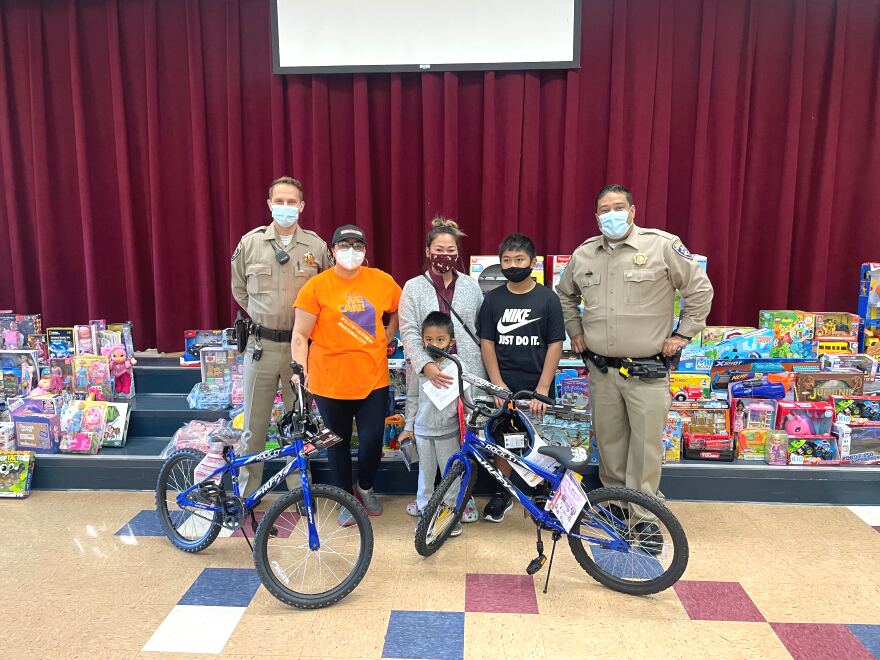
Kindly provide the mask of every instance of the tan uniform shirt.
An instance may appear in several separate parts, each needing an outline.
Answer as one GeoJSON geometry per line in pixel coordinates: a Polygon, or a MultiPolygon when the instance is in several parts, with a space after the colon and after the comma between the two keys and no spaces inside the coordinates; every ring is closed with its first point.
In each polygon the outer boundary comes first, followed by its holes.
{"type": "Polygon", "coordinates": [[[687,301],[677,332],[691,338],[702,330],[711,307],[713,288],[706,274],[676,236],[660,230],[634,227],[628,237],[612,249],[605,238],[601,236],[591,238],[578,247],[566,267],[556,290],[561,300],[568,335],[575,337],[583,333],[587,347],[595,353],[608,357],[649,357],[660,353],[664,340],[672,334],[675,289],[679,289],[687,301]],[[583,319],[578,309],[582,298],[584,302],[583,319]]]}
{"type": "Polygon", "coordinates": [[[308,279],[329,267],[329,255],[326,243],[314,232],[297,227],[289,244],[284,246],[277,234],[274,223],[266,227],[259,227],[244,235],[232,256],[232,292],[237,302],[257,324],[273,330],[293,330],[293,304],[299,291],[308,279]],[[283,265],[278,263],[271,242],[290,255],[289,261],[283,265]]]}

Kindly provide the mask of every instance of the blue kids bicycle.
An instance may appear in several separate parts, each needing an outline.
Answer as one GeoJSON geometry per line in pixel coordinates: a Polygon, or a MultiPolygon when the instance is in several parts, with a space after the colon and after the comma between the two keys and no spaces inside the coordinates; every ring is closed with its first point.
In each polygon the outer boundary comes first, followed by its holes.
{"type": "Polygon", "coordinates": [[[580,475],[586,474],[589,455],[584,448],[544,445],[537,440],[530,421],[515,408],[515,400],[534,398],[550,405],[556,402],[532,391],[509,392],[471,374],[464,373],[458,358],[428,345],[428,352],[448,359],[457,365],[460,393],[465,381],[504,402],[495,409],[479,399],[469,403],[467,396],[462,396],[463,403],[470,411],[465,438],[460,450],[447,463],[443,478],[423,511],[415,533],[415,548],[425,558],[437,551],[449,537],[473,491],[478,464],[488,471],[529,513],[536,525],[538,556],[529,563],[526,573],[536,574],[546,562],[541,534],[542,530],[551,532],[553,544],[544,589],[546,593],[557,541],[565,534],[576,560],[589,575],[611,589],[631,595],[645,595],[659,592],[672,586],[684,573],[689,557],[688,543],[683,528],[672,512],[658,499],[629,488],[601,488],[585,493],[580,483],[580,475]],[[524,476],[543,483],[536,496],[528,497],[493,465],[494,456],[504,458],[524,476]],[[537,453],[525,458],[500,445],[499,440],[509,447],[521,448],[520,453],[528,452],[530,443],[538,443],[537,453]],[[481,422],[484,434],[479,435],[481,422]]]}
{"type": "MultiPolygon", "coordinates": [[[[241,530],[249,544],[243,525],[249,515],[256,531],[252,548],[255,565],[262,582],[269,592],[286,604],[305,609],[326,607],[343,599],[359,584],[369,567],[373,550],[373,531],[366,512],[352,495],[334,486],[310,484],[308,462],[311,455],[342,440],[324,427],[311,412],[311,403],[301,384],[293,386],[295,398],[292,410],[286,413],[278,425],[281,447],[252,455],[236,456],[232,447],[238,440],[234,433],[219,433],[210,440],[222,443],[224,464],[204,479],[196,479],[195,470],[206,454],[194,449],[181,449],[170,455],[160,470],[156,495],[158,513],[166,535],[176,547],[187,552],[200,552],[212,544],[222,529],[241,530]],[[239,469],[245,466],[287,456],[293,459],[250,496],[242,498],[238,481],[239,469]],[[257,526],[253,510],[269,492],[294,470],[299,470],[301,486],[278,498],[269,508],[257,526]],[[348,521],[342,527],[338,520],[348,521]]],[[[294,372],[302,383],[302,367],[292,362],[294,372]]]]}

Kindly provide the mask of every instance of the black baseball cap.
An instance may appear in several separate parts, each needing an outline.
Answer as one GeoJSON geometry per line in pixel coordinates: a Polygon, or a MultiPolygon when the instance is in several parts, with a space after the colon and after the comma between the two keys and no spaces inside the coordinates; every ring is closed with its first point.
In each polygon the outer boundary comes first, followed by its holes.
{"type": "Polygon", "coordinates": [[[366,245],[367,241],[365,232],[360,228],[354,225],[349,224],[338,227],[334,232],[332,242],[332,246],[343,240],[348,240],[359,241],[366,245]]]}

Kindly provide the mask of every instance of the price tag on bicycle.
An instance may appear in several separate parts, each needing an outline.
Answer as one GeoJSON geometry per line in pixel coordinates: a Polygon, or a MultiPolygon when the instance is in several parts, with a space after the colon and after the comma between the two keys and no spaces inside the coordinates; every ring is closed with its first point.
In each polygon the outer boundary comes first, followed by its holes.
{"type": "Polygon", "coordinates": [[[581,486],[579,476],[570,470],[566,470],[564,477],[549,503],[550,510],[555,514],[566,530],[570,532],[584,507],[588,503],[588,499],[581,486]]]}

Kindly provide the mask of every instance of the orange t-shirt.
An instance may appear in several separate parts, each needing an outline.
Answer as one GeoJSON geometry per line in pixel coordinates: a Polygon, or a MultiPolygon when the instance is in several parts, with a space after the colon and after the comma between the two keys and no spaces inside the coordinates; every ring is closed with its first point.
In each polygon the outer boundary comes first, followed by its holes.
{"type": "Polygon", "coordinates": [[[387,361],[387,341],[382,320],[383,313],[397,312],[401,289],[391,276],[379,269],[362,267],[354,279],[343,279],[332,268],[307,280],[297,296],[294,307],[318,316],[311,337],[312,341],[309,354],[309,388],[312,393],[330,398],[351,400],[366,398],[373,390],[390,385],[387,361]]]}

